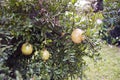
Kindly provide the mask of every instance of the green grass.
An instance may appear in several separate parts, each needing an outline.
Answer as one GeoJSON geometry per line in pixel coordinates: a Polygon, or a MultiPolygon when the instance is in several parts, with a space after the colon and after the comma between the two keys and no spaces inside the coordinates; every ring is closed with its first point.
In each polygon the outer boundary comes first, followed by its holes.
{"type": "Polygon", "coordinates": [[[82,79],[85,80],[120,80],[120,48],[118,48],[114,46],[110,47],[112,46],[103,46],[100,52],[101,54],[101,58],[103,59],[101,59],[96,62],[95,62],[91,59],[87,57],[84,57],[84,59],[86,60],[88,67],[86,71],[85,69],[85,73],[84,71],[86,78],[82,79]]]}

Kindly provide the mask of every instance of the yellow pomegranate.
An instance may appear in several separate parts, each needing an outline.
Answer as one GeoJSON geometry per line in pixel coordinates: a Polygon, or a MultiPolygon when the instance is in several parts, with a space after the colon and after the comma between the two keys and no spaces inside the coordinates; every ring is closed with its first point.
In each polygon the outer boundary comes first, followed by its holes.
{"type": "Polygon", "coordinates": [[[41,56],[44,61],[48,60],[50,56],[50,54],[48,50],[47,49],[43,49],[45,50],[41,51],[41,56]]]}
{"type": "Polygon", "coordinates": [[[27,42],[23,44],[21,48],[22,54],[25,55],[31,55],[33,51],[33,46],[29,43],[27,42]]]}
{"type": "Polygon", "coordinates": [[[83,35],[84,31],[78,28],[74,30],[73,31],[71,35],[71,38],[74,43],[81,43],[84,39],[85,37],[83,35]]]}

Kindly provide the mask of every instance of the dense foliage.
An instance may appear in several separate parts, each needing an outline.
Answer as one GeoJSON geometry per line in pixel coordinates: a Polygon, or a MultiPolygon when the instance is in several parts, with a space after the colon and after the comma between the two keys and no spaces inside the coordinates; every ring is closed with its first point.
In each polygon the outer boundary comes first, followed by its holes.
{"type": "Polygon", "coordinates": [[[103,13],[104,19],[104,24],[102,28],[101,29],[101,33],[102,39],[106,41],[107,43],[116,45],[120,45],[120,1],[118,0],[114,1],[110,0],[105,0],[104,3],[105,8],[103,13]]]}
{"type": "Polygon", "coordinates": [[[100,22],[103,18],[101,12],[97,13],[89,12],[89,14],[84,13],[78,14],[76,12],[74,5],[75,1],[73,0],[72,1],[66,0],[45,0],[47,1],[41,0],[3,0],[5,1],[1,1],[0,10],[0,37],[1,41],[0,46],[0,79],[15,80],[30,80],[28,79],[37,80],[61,80],[70,78],[72,79],[76,76],[80,76],[83,74],[83,70],[85,65],[85,60],[84,62],[83,56],[87,56],[96,59],[96,57],[100,54],[96,53],[99,48],[99,46],[100,40],[98,34],[100,27],[102,24],[102,22],[100,22]],[[81,28],[84,32],[85,40],[78,44],[74,43],[71,39],[71,35],[72,31],[77,28],[81,28]],[[30,55],[26,55],[22,54],[21,48],[24,43],[28,43],[33,46],[33,52],[31,49],[30,55]],[[46,50],[46,54],[44,55],[48,56],[43,61],[43,57],[40,55],[42,54],[44,50],[46,50]]]}

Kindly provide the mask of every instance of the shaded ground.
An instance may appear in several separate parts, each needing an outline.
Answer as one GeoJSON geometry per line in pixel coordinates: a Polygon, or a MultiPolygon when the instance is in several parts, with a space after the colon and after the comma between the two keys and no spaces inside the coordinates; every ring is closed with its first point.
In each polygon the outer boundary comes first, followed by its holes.
{"type": "Polygon", "coordinates": [[[86,60],[89,67],[85,72],[86,76],[87,76],[86,79],[84,78],[83,80],[120,80],[120,48],[118,48],[114,46],[103,46],[101,52],[100,50],[102,59],[98,61],[96,62],[98,63],[92,62],[94,61],[90,59],[86,57],[85,56],[85,60],[86,60]]]}

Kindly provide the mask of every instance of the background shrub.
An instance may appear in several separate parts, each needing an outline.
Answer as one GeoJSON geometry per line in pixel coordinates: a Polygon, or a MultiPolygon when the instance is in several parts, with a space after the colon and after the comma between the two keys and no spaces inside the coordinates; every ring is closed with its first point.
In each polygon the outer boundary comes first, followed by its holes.
{"type": "Polygon", "coordinates": [[[1,1],[0,12],[1,16],[0,17],[0,36],[1,41],[0,48],[0,78],[10,80],[10,79],[15,80],[27,80],[31,79],[40,80],[59,80],[68,79],[70,76],[72,80],[74,78],[77,76],[82,76],[85,63],[83,56],[87,56],[93,59],[97,59],[96,57],[100,55],[96,51],[100,49],[100,41],[98,33],[101,28],[99,27],[103,24],[99,24],[95,21],[98,19],[102,20],[103,16],[102,16],[101,12],[97,13],[90,12],[89,14],[83,13],[81,14],[83,15],[78,15],[75,10],[74,4],[75,2],[76,1],[72,0],[72,2],[68,0],[49,0],[45,1],[41,0],[3,0],[5,1],[1,1]],[[82,43],[78,44],[73,43],[71,39],[71,35],[72,31],[77,28],[79,28],[84,31],[85,39],[82,43]],[[22,54],[21,49],[22,44],[26,42],[28,42],[33,45],[34,50],[32,54],[33,55],[26,56],[22,54]],[[50,57],[47,61],[43,61],[41,56],[40,54],[43,49],[47,49],[49,52],[51,56],[50,57]]]}

